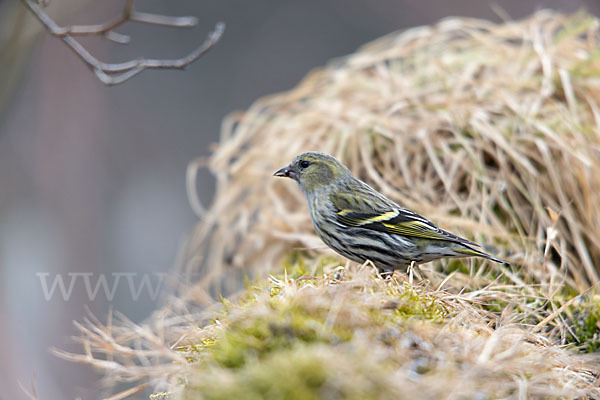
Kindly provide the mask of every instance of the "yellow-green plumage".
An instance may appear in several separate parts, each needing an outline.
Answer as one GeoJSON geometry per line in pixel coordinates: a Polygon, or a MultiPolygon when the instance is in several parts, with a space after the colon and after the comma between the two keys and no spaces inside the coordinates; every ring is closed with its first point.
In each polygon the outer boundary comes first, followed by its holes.
{"type": "Polygon", "coordinates": [[[411,262],[422,263],[445,257],[459,257],[478,256],[502,263],[508,263],[478,249],[476,244],[441,229],[423,217],[398,205],[355,177],[346,167],[330,155],[316,152],[308,152],[297,156],[288,166],[277,171],[274,175],[292,178],[298,183],[306,198],[312,221],[318,236],[331,248],[342,255],[357,262],[372,261],[379,269],[388,271],[409,265],[411,262]]]}

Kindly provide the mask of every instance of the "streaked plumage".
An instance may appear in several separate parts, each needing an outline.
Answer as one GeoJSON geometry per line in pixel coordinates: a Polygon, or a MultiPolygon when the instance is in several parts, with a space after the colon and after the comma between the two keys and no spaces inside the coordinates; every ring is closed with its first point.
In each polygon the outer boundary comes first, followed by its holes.
{"type": "Polygon", "coordinates": [[[398,205],[352,175],[351,171],[330,155],[316,152],[307,152],[298,156],[287,166],[276,172],[276,176],[290,177],[298,183],[306,198],[314,228],[319,237],[331,248],[340,254],[359,263],[369,259],[381,270],[389,271],[409,265],[413,261],[418,264],[446,257],[461,257],[478,256],[502,263],[508,263],[478,249],[478,245],[441,229],[423,217],[398,205]]]}

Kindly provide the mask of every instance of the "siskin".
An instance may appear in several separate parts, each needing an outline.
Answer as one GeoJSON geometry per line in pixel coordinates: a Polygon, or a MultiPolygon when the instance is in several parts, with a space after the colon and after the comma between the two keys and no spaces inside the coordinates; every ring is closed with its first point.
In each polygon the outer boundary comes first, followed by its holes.
{"type": "Polygon", "coordinates": [[[419,264],[442,258],[451,258],[477,256],[501,263],[509,263],[483,252],[478,245],[441,229],[428,220],[417,214],[396,204],[354,176],[351,171],[332,156],[318,152],[307,152],[298,156],[287,166],[275,172],[274,176],[291,178],[298,183],[305,196],[316,233],[327,245],[338,253],[356,262],[372,261],[381,272],[389,272],[415,263],[419,264]]]}

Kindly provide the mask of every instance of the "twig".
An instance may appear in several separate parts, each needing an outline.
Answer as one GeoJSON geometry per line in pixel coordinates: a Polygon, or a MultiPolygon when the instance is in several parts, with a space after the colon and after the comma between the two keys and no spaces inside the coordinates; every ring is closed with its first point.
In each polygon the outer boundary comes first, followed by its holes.
{"type": "Polygon", "coordinates": [[[132,21],[149,24],[173,27],[191,27],[197,24],[197,18],[188,16],[182,17],[171,17],[134,11],[134,0],[126,0],[122,13],[111,20],[101,24],[91,25],[75,25],[63,27],[56,24],[34,0],[21,0],[45,27],[49,33],[62,39],[76,54],[83,61],[93,70],[98,78],[106,85],[114,85],[119,84],[131,78],[146,69],[184,69],[210,50],[221,38],[225,29],[225,24],[221,22],[217,23],[214,30],[208,34],[204,42],[198,47],[186,56],[178,59],[148,59],[142,58],[119,63],[106,63],[99,60],[74,38],[74,36],[93,35],[102,35],[112,41],[125,45],[130,40],[129,36],[117,33],[112,30],[128,21],[132,21]]]}

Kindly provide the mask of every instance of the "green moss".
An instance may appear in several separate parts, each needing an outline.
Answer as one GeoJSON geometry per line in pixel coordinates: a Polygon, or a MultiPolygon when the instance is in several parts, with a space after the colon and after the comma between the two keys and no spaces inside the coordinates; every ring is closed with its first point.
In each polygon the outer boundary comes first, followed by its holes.
{"type": "Polygon", "coordinates": [[[572,333],[569,332],[567,336],[567,342],[576,346],[583,352],[594,352],[600,350],[600,301],[594,299],[590,300],[585,300],[572,307],[570,320],[571,324],[572,333]]]}
{"type": "MultiPolygon", "coordinates": [[[[352,339],[356,331],[364,326],[375,327],[390,323],[397,327],[407,319],[423,319],[439,321],[451,315],[449,310],[435,298],[408,284],[399,285],[396,281],[388,281],[384,290],[388,303],[379,305],[366,305],[360,303],[360,296],[353,296],[350,303],[344,301],[344,307],[352,307],[352,318],[341,317],[330,320],[332,304],[337,300],[331,297],[321,306],[286,301],[277,296],[282,289],[275,283],[266,288],[253,288],[247,298],[253,298],[267,290],[270,294],[266,310],[264,303],[260,312],[252,313],[253,301],[247,300],[242,304],[233,304],[225,301],[221,316],[226,319],[233,309],[239,310],[246,309],[250,311],[228,323],[227,328],[219,330],[215,337],[206,338],[198,343],[180,349],[193,355],[188,357],[188,361],[208,365],[212,363],[222,368],[233,369],[245,368],[249,362],[264,360],[281,351],[287,351],[300,345],[323,344],[336,346],[352,339]]],[[[321,292],[318,296],[333,296],[335,295],[321,292]]]]}
{"type": "Polygon", "coordinates": [[[423,319],[441,320],[449,316],[449,310],[445,307],[435,298],[427,294],[423,291],[419,291],[410,285],[405,283],[403,287],[404,290],[397,293],[398,303],[394,311],[395,315],[405,318],[412,318],[416,317],[423,319]]]}
{"type": "Polygon", "coordinates": [[[197,379],[186,388],[183,399],[195,399],[200,398],[208,400],[235,399],[243,400],[280,399],[284,400],[339,399],[369,399],[392,398],[391,391],[384,383],[384,367],[379,365],[365,365],[362,354],[343,351],[333,353],[329,346],[299,343],[287,349],[270,354],[260,361],[254,360],[247,363],[239,370],[211,371],[197,375],[197,379]]]}
{"type": "MultiPolygon", "coordinates": [[[[389,282],[386,291],[392,305],[377,307],[360,303],[361,296],[351,296],[352,300],[338,303],[334,293],[320,291],[317,295],[326,298],[324,302],[308,303],[292,301],[276,296],[262,297],[268,306],[255,311],[250,304],[245,307],[246,311],[240,316],[228,321],[227,326],[214,337],[191,348],[205,355],[197,358],[197,371],[192,374],[193,382],[184,384],[184,399],[322,399],[360,399],[393,398],[382,379],[386,376],[389,363],[369,364],[362,353],[349,344],[356,332],[369,335],[373,339],[392,346],[400,334],[400,321],[412,317],[431,319],[440,318],[448,312],[435,299],[420,292],[410,286],[389,282]],[[351,319],[341,315],[331,318],[333,304],[340,304],[353,310],[351,319]],[[338,371],[338,364],[349,371],[343,374],[338,371]]],[[[254,288],[255,293],[264,292],[265,288],[254,288]]],[[[272,293],[276,284],[266,289],[272,293]]],[[[350,289],[358,292],[360,288],[350,289]]]]}
{"type": "Polygon", "coordinates": [[[276,299],[271,303],[272,313],[238,321],[222,332],[220,336],[216,338],[215,343],[210,349],[212,357],[219,365],[229,368],[238,368],[244,365],[248,359],[261,359],[270,353],[290,348],[297,343],[312,343],[319,342],[332,344],[351,339],[353,331],[340,325],[326,326],[327,310],[308,310],[299,305],[293,306],[279,304],[276,299]]]}

